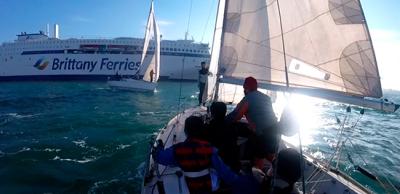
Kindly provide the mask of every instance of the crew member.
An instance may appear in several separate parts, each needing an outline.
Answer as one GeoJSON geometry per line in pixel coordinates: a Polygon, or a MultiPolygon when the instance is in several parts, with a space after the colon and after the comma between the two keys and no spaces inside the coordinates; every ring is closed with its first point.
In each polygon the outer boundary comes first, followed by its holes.
{"type": "Polygon", "coordinates": [[[149,71],[150,77],[150,82],[153,82],[154,78],[154,72],[152,68],[150,72],[149,71]]]}
{"type": "Polygon", "coordinates": [[[251,77],[247,77],[243,85],[244,91],[245,96],[243,98],[233,111],[227,115],[227,121],[232,122],[239,121],[244,115],[248,122],[248,127],[254,132],[254,136],[249,138],[249,143],[252,148],[250,149],[256,152],[257,157],[269,159],[267,160],[272,161],[273,158],[280,140],[280,136],[276,128],[277,124],[277,118],[276,118],[272,107],[272,103],[270,97],[264,94],[257,90],[258,87],[256,78],[251,77]]]}
{"type": "Polygon", "coordinates": [[[201,105],[205,105],[203,103],[203,95],[206,84],[207,83],[208,75],[210,75],[209,71],[206,67],[206,63],[204,62],[205,61],[201,62],[201,70],[199,70],[198,86],[199,90],[199,97],[198,95],[199,106],[201,105]]]}
{"type": "Polygon", "coordinates": [[[214,180],[216,180],[218,176],[226,183],[231,186],[234,193],[258,193],[259,186],[253,178],[248,176],[240,176],[231,171],[222,161],[217,154],[217,149],[212,146],[209,142],[201,139],[203,132],[202,130],[203,126],[203,120],[199,117],[191,116],[186,119],[184,128],[187,138],[185,141],[174,145],[166,149],[159,145],[153,155],[153,157],[157,163],[170,166],[179,166],[183,171],[190,194],[208,194],[216,189],[214,180]],[[210,169],[214,169],[217,174],[211,173],[210,169]]]}

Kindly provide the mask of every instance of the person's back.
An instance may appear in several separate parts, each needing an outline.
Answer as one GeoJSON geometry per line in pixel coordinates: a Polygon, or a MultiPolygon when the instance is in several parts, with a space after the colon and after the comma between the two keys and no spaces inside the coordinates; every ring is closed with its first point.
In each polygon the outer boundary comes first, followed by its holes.
{"type": "Polygon", "coordinates": [[[218,149],[218,153],[221,158],[224,162],[226,164],[233,170],[237,172],[240,170],[239,153],[239,148],[237,144],[237,139],[238,135],[236,130],[234,126],[225,121],[226,105],[222,102],[213,102],[210,108],[212,118],[209,123],[206,127],[206,135],[205,139],[207,140],[214,146],[218,149]]]}
{"type": "Polygon", "coordinates": [[[184,172],[185,179],[191,194],[198,193],[210,193],[212,190],[211,176],[209,170],[212,165],[211,159],[213,152],[213,148],[210,143],[206,141],[198,139],[188,139],[187,141],[179,143],[175,145],[175,158],[179,166],[184,172]]]}
{"type": "Polygon", "coordinates": [[[275,125],[277,121],[275,115],[273,111],[272,104],[270,97],[256,90],[256,91],[249,92],[244,98],[244,99],[248,104],[248,109],[247,113],[245,113],[246,118],[248,121],[250,125],[255,125],[253,126],[249,126],[255,129],[256,134],[262,134],[264,129],[268,129],[275,125]]]}
{"type": "Polygon", "coordinates": [[[243,85],[245,96],[231,113],[227,117],[227,121],[232,122],[239,121],[244,116],[246,117],[249,128],[255,133],[249,137],[248,146],[252,156],[260,159],[266,157],[270,162],[273,158],[277,147],[280,140],[279,134],[277,130],[277,120],[274,113],[270,97],[262,93],[257,90],[257,83],[256,79],[252,77],[247,77],[243,85]]]}
{"type": "Polygon", "coordinates": [[[295,188],[295,184],[300,178],[302,174],[301,162],[301,155],[295,149],[287,148],[280,151],[274,163],[276,170],[274,171],[275,175],[275,180],[270,193],[273,194],[296,194],[300,192],[295,188]]]}

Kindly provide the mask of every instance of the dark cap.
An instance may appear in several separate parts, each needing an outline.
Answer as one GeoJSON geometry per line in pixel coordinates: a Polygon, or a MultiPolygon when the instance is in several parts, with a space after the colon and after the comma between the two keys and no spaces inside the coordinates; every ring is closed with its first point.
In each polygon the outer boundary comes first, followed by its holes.
{"type": "Polygon", "coordinates": [[[185,125],[184,130],[187,137],[192,137],[196,138],[201,137],[203,132],[202,133],[204,123],[203,122],[202,118],[197,116],[189,116],[185,121],[185,125]]]}
{"type": "Polygon", "coordinates": [[[210,108],[211,114],[214,118],[221,119],[223,119],[225,116],[227,111],[227,107],[225,103],[221,102],[213,102],[210,108]]]}
{"type": "Polygon", "coordinates": [[[247,77],[244,82],[243,87],[243,88],[247,89],[251,91],[257,90],[258,84],[257,85],[257,80],[255,78],[251,77],[247,77]]]}

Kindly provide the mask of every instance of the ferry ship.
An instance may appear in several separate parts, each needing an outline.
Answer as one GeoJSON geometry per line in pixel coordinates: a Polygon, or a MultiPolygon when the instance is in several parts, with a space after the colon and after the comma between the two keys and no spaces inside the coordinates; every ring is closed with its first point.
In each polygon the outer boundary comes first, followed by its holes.
{"type": "MultiPolygon", "coordinates": [[[[117,74],[122,75],[133,75],[138,73],[143,76],[144,70],[140,69],[140,61],[143,45],[143,39],[137,38],[93,39],[77,39],[73,38],[65,39],[59,39],[58,25],[55,25],[53,37],[42,31],[38,33],[27,33],[23,32],[19,34],[14,42],[4,43],[0,46],[0,81],[37,80],[105,80],[110,76],[117,74]]],[[[196,43],[191,40],[161,40],[161,61],[160,74],[162,79],[173,79],[196,80],[201,61],[209,61],[210,55],[208,44],[196,43]]],[[[154,52],[154,47],[150,46],[148,54],[154,52]]]]}

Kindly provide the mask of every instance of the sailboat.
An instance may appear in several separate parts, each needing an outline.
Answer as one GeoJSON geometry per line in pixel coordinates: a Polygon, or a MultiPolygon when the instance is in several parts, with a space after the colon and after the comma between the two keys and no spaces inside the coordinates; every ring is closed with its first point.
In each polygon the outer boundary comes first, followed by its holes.
{"type": "Polygon", "coordinates": [[[141,57],[141,65],[139,69],[136,73],[135,78],[127,78],[119,77],[117,74],[115,78],[107,82],[110,87],[116,88],[124,90],[141,91],[154,91],[157,85],[157,82],[159,78],[160,66],[160,33],[159,28],[157,24],[154,12],[153,3],[152,1],[149,15],[146,27],[143,49],[141,57]],[[154,43],[154,54],[152,55],[150,60],[145,60],[148,54],[148,50],[150,43],[154,43]],[[139,79],[139,74],[144,67],[145,69],[144,74],[142,79],[139,79]],[[151,33],[153,33],[154,41],[151,42],[151,33]],[[145,66],[145,61],[148,61],[145,66]]]}
{"type": "MultiPolygon", "coordinates": [[[[205,97],[209,103],[215,101],[222,101],[228,103],[234,103],[241,99],[237,97],[242,90],[242,85],[246,77],[251,76],[257,79],[259,88],[274,91],[279,91],[287,93],[298,93],[343,103],[390,112],[395,112],[400,106],[382,99],[382,91],[376,58],[364,14],[359,0],[251,0],[220,0],[219,2],[213,42],[211,60],[209,70],[211,74],[208,79],[205,97]]],[[[347,175],[340,170],[318,160],[307,154],[303,154],[303,173],[302,190],[306,193],[372,193],[370,190],[347,175]]],[[[181,169],[177,167],[164,166],[156,163],[150,155],[148,162],[142,190],[142,194],[159,193],[173,194],[182,193],[189,193],[181,169]]],[[[207,115],[207,109],[203,107],[194,107],[185,110],[174,117],[158,134],[155,138],[154,145],[161,140],[166,148],[186,139],[183,127],[185,119],[192,115],[207,115]]],[[[375,176],[364,169],[360,169],[361,174],[371,178],[375,176]]]]}

